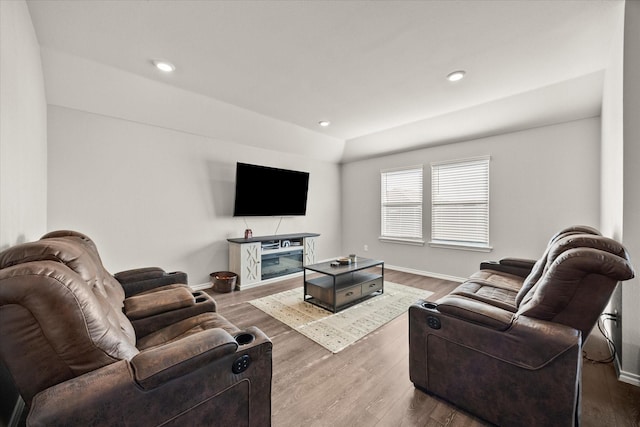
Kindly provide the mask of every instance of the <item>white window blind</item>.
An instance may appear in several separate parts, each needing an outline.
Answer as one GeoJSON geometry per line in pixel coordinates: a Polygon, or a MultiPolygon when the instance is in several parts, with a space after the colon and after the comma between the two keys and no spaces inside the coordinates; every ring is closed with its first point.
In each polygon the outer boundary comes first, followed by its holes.
{"type": "Polygon", "coordinates": [[[423,208],[422,204],[423,198],[423,169],[421,165],[406,168],[381,171],[381,240],[415,241],[422,243],[423,234],[422,215],[423,208]]]}
{"type": "Polygon", "coordinates": [[[490,157],[486,157],[432,164],[432,243],[488,248],[489,244],[489,163],[490,157]]]}

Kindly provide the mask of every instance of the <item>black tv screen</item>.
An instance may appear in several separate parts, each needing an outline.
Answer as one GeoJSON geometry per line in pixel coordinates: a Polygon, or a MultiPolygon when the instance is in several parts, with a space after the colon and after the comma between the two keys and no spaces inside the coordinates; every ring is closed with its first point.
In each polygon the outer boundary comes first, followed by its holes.
{"type": "Polygon", "coordinates": [[[237,163],[234,211],[234,216],[301,216],[306,214],[309,173],[305,172],[241,163],[237,163]]]}

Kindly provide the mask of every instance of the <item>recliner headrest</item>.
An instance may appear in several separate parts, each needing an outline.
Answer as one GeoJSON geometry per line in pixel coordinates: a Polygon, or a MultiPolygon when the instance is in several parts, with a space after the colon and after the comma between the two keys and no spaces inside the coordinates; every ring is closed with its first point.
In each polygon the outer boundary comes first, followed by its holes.
{"type": "MultiPolygon", "coordinates": [[[[558,254],[550,263],[540,279],[524,298],[519,307],[518,314],[568,325],[581,330],[586,338],[618,282],[631,279],[635,274],[628,257],[615,254],[607,250],[591,247],[571,247],[558,254]]],[[[600,236],[598,239],[607,239],[600,236]]]]}
{"type": "Polygon", "coordinates": [[[550,253],[557,242],[567,237],[579,235],[584,235],[601,236],[600,232],[596,229],[592,227],[580,225],[576,225],[574,226],[566,227],[558,232],[550,239],[544,252],[540,259],[535,263],[529,275],[525,280],[515,299],[516,306],[520,306],[523,300],[540,279],[548,266],[558,254],[551,256],[550,253]]]}
{"type": "Polygon", "coordinates": [[[77,237],[50,237],[47,238],[14,246],[0,253],[0,269],[29,262],[40,261],[55,261],[66,265],[80,276],[93,291],[111,300],[115,304],[121,304],[124,299],[124,291],[122,287],[110,273],[105,270],[98,256],[86,242],[77,237]]]}

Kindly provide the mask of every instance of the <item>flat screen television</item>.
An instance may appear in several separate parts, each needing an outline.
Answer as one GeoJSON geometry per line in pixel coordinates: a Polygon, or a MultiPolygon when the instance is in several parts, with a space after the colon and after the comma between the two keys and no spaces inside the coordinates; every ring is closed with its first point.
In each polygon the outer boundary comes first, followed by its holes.
{"type": "Polygon", "coordinates": [[[238,162],[236,169],[236,181],[234,211],[234,216],[302,216],[306,214],[309,173],[300,171],[290,170],[243,163],[238,162]]]}

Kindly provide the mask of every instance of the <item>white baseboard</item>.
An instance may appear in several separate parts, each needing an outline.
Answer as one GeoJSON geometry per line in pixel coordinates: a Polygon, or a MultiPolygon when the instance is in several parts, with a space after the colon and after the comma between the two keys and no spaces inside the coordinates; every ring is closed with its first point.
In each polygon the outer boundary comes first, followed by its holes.
{"type": "Polygon", "coordinates": [[[385,264],[385,268],[387,268],[398,271],[419,275],[429,277],[463,283],[468,278],[463,278],[459,277],[440,274],[426,271],[418,270],[397,266],[385,264]]]}
{"type": "MultiPolygon", "coordinates": [[[[621,370],[621,366],[619,358],[619,354],[616,350],[614,361],[613,363],[615,369],[617,378],[619,381],[627,383],[635,386],[640,387],[640,375],[624,371],[621,370]]],[[[607,341],[608,346],[610,351],[614,352],[611,342],[607,341]]]]}
{"type": "Polygon", "coordinates": [[[639,387],[640,387],[640,375],[623,371],[621,371],[619,376],[618,379],[623,382],[639,387]]]}
{"type": "Polygon", "coordinates": [[[615,365],[616,367],[616,371],[618,375],[618,380],[622,382],[630,384],[635,386],[640,387],[640,375],[634,373],[623,371],[619,369],[619,364],[616,356],[616,361],[615,365]]]}
{"type": "MultiPolygon", "coordinates": [[[[464,278],[419,270],[385,264],[385,268],[408,273],[439,279],[463,283],[468,278],[464,278]]],[[[287,275],[261,281],[246,285],[241,288],[243,290],[265,285],[279,281],[303,275],[303,272],[298,272],[287,275]]],[[[193,285],[189,285],[193,291],[208,289],[212,286],[210,282],[193,285]]],[[[331,259],[320,261],[323,262],[331,260],[331,259]]]]}
{"type": "Polygon", "coordinates": [[[211,288],[212,286],[213,285],[209,282],[206,283],[193,285],[189,285],[189,286],[192,290],[193,291],[197,291],[211,288]]]}
{"type": "Polygon", "coordinates": [[[302,276],[304,272],[300,271],[300,272],[293,273],[264,280],[241,286],[241,290],[244,290],[266,285],[280,281],[285,280],[296,277],[302,276]]]}
{"type": "MultiPolygon", "coordinates": [[[[272,278],[252,283],[247,285],[241,286],[241,290],[244,290],[265,285],[288,279],[295,277],[302,276],[303,272],[299,272],[272,278]]],[[[192,285],[188,286],[194,291],[209,289],[212,287],[212,283],[208,282],[207,283],[192,285]]]]}

